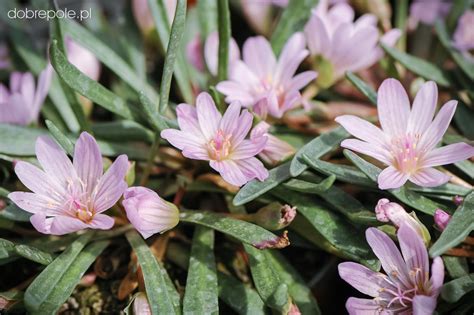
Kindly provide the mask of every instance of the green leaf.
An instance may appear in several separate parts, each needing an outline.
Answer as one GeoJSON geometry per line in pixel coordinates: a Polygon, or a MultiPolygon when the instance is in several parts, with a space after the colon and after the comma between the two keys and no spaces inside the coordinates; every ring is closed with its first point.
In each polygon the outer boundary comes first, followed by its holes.
{"type": "Polygon", "coordinates": [[[146,141],[150,143],[154,140],[154,133],[150,130],[144,127],[138,123],[130,120],[117,120],[119,121],[104,122],[96,123],[91,126],[92,131],[96,137],[106,140],[115,141],[146,141]]]}
{"type": "Polygon", "coordinates": [[[55,289],[61,281],[63,276],[67,273],[69,269],[74,263],[77,260],[78,256],[93,235],[93,232],[87,232],[74,242],[60,255],[41,272],[30,285],[26,291],[24,300],[26,308],[31,313],[40,315],[45,304],[51,303],[51,295],[54,294],[55,289]]]}
{"type": "Polygon", "coordinates": [[[400,51],[394,48],[390,47],[385,44],[381,43],[382,48],[393,58],[398,61],[409,70],[418,75],[426,79],[434,81],[440,85],[448,88],[451,84],[448,74],[443,70],[439,68],[435,65],[423,59],[418,58],[407,54],[400,51]]]}
{"type": "MultiPolygon", "coordinates": [[[[168,45],[170,37],[170,24],[167,13],[167,7],[164,0],[148,0],[148,6],[154,21],[154,22],[163,52],[168,45]]],[[[174,68],[174,75],[180,91],[186,103],[193,103],[193,99],[194,99],[188,71],[187,70],[188,66],[184,57],[183,50],[180,50],[176,64],[174,68]]],[[[146,95],[151,99],[157,99],[146,95]]]]}
{"type": "Polygon", "coordinates": [[[168,44],[166,54],[160,88],[160,95],[159,112],[163,114],[165,113],[168,106],[169,96],[171,86],[171,82],[173,74],[173,69],[175,65],[175,61],[180,51],[180,43],[184,32],[186,16],[186,0],[177,0],[176,5],[176,9],[174,19],[172,25],[168,44]]]}
{"type": "Polygon", "coordinates": [[[78,70],[74,65],[70,64],[66,57],[58,48],[58,43],[54,40],[50,48],[51,63],[60,77],[75,91],[108,110],[124,118],[132,118],[132,114],[125,101],[103,86],[99,83],[91,79],[78,70]]]}
{"type": "Polygon", "coordinates": [[[256,291],[243,284],[242,282],[229,275],[219,272],[218,275],[218,281],[219,297],[238,314],[258,315],[262,315],[266,314],[264,304],[261,298],[256,291]]]}
{"type": "Polygon", "coordinates": [[[291,176],[289,172],[290,168],[290,162],[287,162],[270,170],[268,178],[263,181],[253,180],[249,182],[241,188],[234,198],[233,203],[236,207],[237,206],[243,205],[259,197],[265,193],[276,187],[283,182],[289,179],[291,176]]]}
{"type": "Polygon", "coordinates": [[[136,254],[143,273],[146,291],[152,314],[156,315],[161,314],[177,314],[173,300],[168,291],[168,287],[165,282],[165,277],[166,271],[156,259],[148,246],[139,234],[134,230],[126,233],[126,237],[136,254]]]}
{"type": "Polygon", "coordinates": [[[194,233],[190,259],[183,304],[183,314],[218,314],[218,285],[216,271],[216,266],[214,254],[214,230],[199,226],[197,226],[194,233]]]}
{"type": "Polygon", "coordinates": [[[68,155],[73,156],[74,154],[74,144],[70,141],[68,137],[63,134],[56,126],[52,121],[48,120],[45,120],[46,124],[51,134],[54,138],[67,153],[68,155]]]}
{"type": "Polygon", "coordinates": [[[443,261],[447,271],[448,271],[450,277],[453,278],[459,278],[469,274],[469,266],[465,257],[448,256],[446,255],[442,257],[443,261]]]}
{"type": "MultiPolygon", "coordinates": [[[[470,139],[474,139],[474,125],[470,122],[474,121],[474,114],[473,110],[468,107],[464,102],[458,100],[458,105],[454,116],[454,120],[457,126],[460,130],[466,137],[470,139]]],[[[443,142],[446,142],[446,139],[443,139],[443,142]]],[[[459,141],[454,141],[453,143],[459,141]]],[[[462,142],[467,142],[466,140],[462,142]]]]}
{"type": "Polygon", "coordinates": [[[233,237],[240,241],[254,246],[258,248],[270,243],[270,244],[277,243],[284,240],[282,238],[255,224],[240,220],[238,220],[222,214],[212,212],[194,211],[181,211],[180,216],[180,221],[196,224],[211,228],[233,237]]]}
{"type": "Polygon", "coordinates": [[[461,299],[464,295],[474,290],[474,274],[470,274],[451,281],[444,284],[441,291],[441,295],[444,300],[450,303],[454,303],[461,299]]]}
{"type": "Polygon", "coordinates": [[[202,42],[206,40],[210,33],[217,30],[218,13],[217,12],[217,4],[215,0],[201,0],[197,2],[197,8],[199,20],[199,26],[200,34],[202,42]]]}
{"type": "Polygon", "coordinates": [[[364,94],[373,105],[377,106],[377,94],[368,84],[361,80],[358,76],[353,73],[349,71],[345,73],[345,75],[348,80],[363,94],[364,94]]]}
{"type": "Polygon", "coordinates": [[[32,214],[28,212],[23,210],[17,206],[13,203],[9,205],[4,209],[0,211],[0,217],[6,219],[13,221],[24,222],[29,222],[30,218],[32,214]]]}
{"type": "Polygon", "coordinates": [[[285,258],[281,253],[275,250],[269,250],[267,254],[267,258],[271,263],[273,267],[277,272],[282,281],[287,284],[292,299],[296,304],[302,315],[303,314],[311,314],[315,315],[322,314],[311,290],[306,284],[304,279],[298,272],[285,258]]]}
{"type": "Polygon", "coordinates": [[[290,0],[288,5],[285,9],[271,37],[271,44],[275,53],[278,54],[292,34],[303,29],[307,21],[311,15],[311,11],[317,4],[319,0],[290,0]]]}
{"type": "Polygon", "coordinates": [[[449,223],[436,242],[432,246],[430,249],[430,253],[431,257],[435,257],[441,255],[449,249],[457,245],[465,239],[474,228],[474,192],[471,192],[464,200],[462,204],[454,213],[449,223]]]}
{"type": "Polygon", "coordinates": [[[299,175],[309,167],[302,160],[302,156],[305,155],[313,159],[318,159],[340,145],[341,141],[345,139],[350,136],[345,129],[341,127],[337,127],[329,132],[321,135],[308,143],[299,150],[298,151],[291,162],[290,172],[293,177],[295,177],[299,175]]]}
{"type": "Polygon", "coordinates": [[[453,47],[450,37],[446,28],[446,25],[443,20],[439,19],[440,20],[436,21],[435,28],[441,43],[445,49],[449,52],[453,59],[456,63],[467,76],[472,80],[474,80],[474,63],[466,59],[457,49],[453,47]]]}
{"type": "Polygon", "coordinates": [[[52,254],[45,252],[34,247],[27,245],[19,244],[15,246],[15,253],[20,256],[27,259],[38,263],[43,265],[47,265],[51,263],[53,261],[54,257],[52,254]]]}
{"type": "MultiPolygon", "coordinates": [[[[436,209],[444,207],[435,202],[415,192],[408,189],[404,186],[396,189],[389,189],[388,192],[394,196],[399,200],[415,209],[416,209],[427,214],[433,215],[436,209]]],[[[369,163],[358,156],[354,153],[348,150],[344,150],[344,155],[350,160],[364,173],[369,177],[372,181],[377,182],[377,178],[381,171],[378,167],[369,163]]]]}
{"type": "Polygon", "coordinates": [[[14,251],[15,245],[14,243],[9,241],[5,239],[0,238],[0,259],[2,259],[10,257],[12,252],[14,251]]]}
{"type": "Polygon", "coordinates": [[[218,81],[222,81],[227,79],[228,66],[229,60],[229,43],[231,35],[231,29],[230,16],[229,5],[228,0],[217,0],[218,14],[219,45],[218,50],[218,81]]]}
{"type": "Polygon", "coordinates": [[[26,127],[13,125],[3,124],[0,123],[0,139],[2,139],[0,142],[0,152],[7,155],[18,156],[28,156],[35,155],[34,149],[35,145],[36,138],[39,136],[45,135],[48,133],[43,129],[39,129],[31,127],[26,127]]]}
{"type": "Polygon", "coordinates": [[[152,99],[158,99],[158,95],[151,85],[150,85],[138,75],[134,71],[114,50],[108,47],[89,31],[78,23],[70,19],[62,19],[61,22],[64,33],[72,38],[76,42],[93,53],[98,59],[120,78],[137,92],[145,91],[147,96],[152,99]]]}
{"type": "Polygon", "coordinates": [[[332,175],[317,183],[313,183],[298,179],[292,179],[287,182],[282,184],[282,187],[295,191],[304,193],[313,194],[324,194],[334,183],[336,179],[336,176],[332,175]]]}

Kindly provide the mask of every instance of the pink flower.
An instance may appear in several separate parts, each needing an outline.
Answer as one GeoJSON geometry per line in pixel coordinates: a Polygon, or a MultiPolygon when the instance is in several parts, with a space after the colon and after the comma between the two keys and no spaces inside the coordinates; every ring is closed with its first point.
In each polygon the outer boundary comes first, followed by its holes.
{"type": "Polygon", "coordinates": [[[263,165],[255,156],[263,150],[268,139],[264,136],[257,139],[249,140],[245,138],[252,126],[253,116],[246,110],[241,111],[240,103],[235,102],[230,105],[223,116],[218,111],[211,97],[208,93],[203,92],[196,98],[196,108],[187,104],[180,104],[177,108],[178,123],[181,130],[168,129],[161,131],[161,137],[167,140],[174,146],[181,150],[184,156],[191,159],[204,160],[210,161],[210,166],[215,170],[220,173],[224,180],[235,186],[241,186],[252,179],[256,178],[263,180],[268,177],[268,172],[263,165]]]}
{"type": "Polygon", "coordinates": [[[442,231],[445,229],[449,222],[451,218],[451,215],[440,209],[437,209],[435,212],[434,216],[434,220],[437,227],[442,231]]]}
{"type": "Polygon", "coordinates": [[[466,53],[470,50],[474,49],[474,10],[470,10],[465,12],[460,18],[456,29],[453,36],[454,42],[455,47],[462,52],[466,53]]]}
{"type": "Polygon", "coordinates": [[[85,48],[81,46],[69,38],[66,38],[66,42],[67,54],[69,62],[78,68],[82,72],[86,75],[93,80],[97,81],[99,78],[101,69],[101,65],[95,55],[85,48]]]}
{"type": "MultiPolygon", "coordinates": [[[[142,32],[146,35],[155,28],[153,17],[150,10],[148,6],[148,0],[132,0],[132,12],[135,20],[139,27],[142,32]]],[[[171,24],[174,18],[175,11],[176,7],[176,0],[166,0],[165,3],[166,10],[169,23],[171,24]]]]}
{"type": "Polygon", "coordinates": [[[179,222],[179,210],[175,205],[160,198],[158,194],[152,190],[144,187],[130,187],[125,191],[122,203],[125,209],[128,218],[132,224],[140,233],[145,239],[157,233],[162,233],[175,227],[179,222]]]}
{"type": "Polygon", "coordinates": [[[83,132],[75,145],[74,158],[72,163],[62,149],[49,137],[39,137],[36,142],[36,156],[43,170],[27,162],[19,161],[15,167],[15,171],[20,181],[33,192],[11,192],[8,197],[18,206],[34,215],[30,219],[33,226],[40,232],[46,234],[61,235],[78,231],[86,228],[99,229],[110,229],[114,224],[114,219],[101,213],[110,208],[116,203],[127,187],[124,177],[128,167],[128,160],[126,155],[120,155],[103,176],[102,155],[95,140],[89,133],[83,132]]]}
{"type": "Polygon", "coordinates": [[[329,65],[329,69],[324,72],[321,69],[318,83],[324,87],[328,87],[344,75],[345,71],[359,71],[370,67],[383,57],[383,50],[378,44],[382,42],[388,45],[393,46],[402,33],[396,29],[392,30],[380,37],[377,27],[377,20],[376,16],[369,14],[363,15],[354,22],[354,11],[351,6],[346,3],[338,3],[330,8],[327,0],[321,0],[318,5],[313,11],[312,15],[305,28],[305,33],[311,55],[316,61],[320,68],[329,65]]]}
{"type": "MultiPolygon", "coordinates": [[[[203,58],[201,43],[200,39],[199,34],[188,44],[187,49],[187,57],[190,62],[196,69],[203,72],[205,68],[203,60],[204,60],[208,70],[212,75],[216,76],[218,71],[218,53],[219,41],[218,32],[216,31],[209,34],[205,42],[204,49],[204,56],[203,58]]],[[[240,53],[239,48],[237,44],[233,38],[231,38],[229,44],[229,59],[228,63],[230,67],[234,62],[240,58],[240,53]]]]}
{"type": "Polygon", "coordinates": [[[452,4],[450,0],[414,0],[410,6],[409,22],[408,22],[410,29],[415,29],[419,22],[428,25],[433,25],[438,18],[444,18],[449,12],[452,4]]]}
{"type": "Polygon", "coordinates": [[[432,275],[429,279],[430,268],[427,251],[422,239],[412,228],[406,225],[402,225],[397,234],[401,250],[401,254],[394,242],[384,233],[375,228],[366,229],[366,237],[368,242],[375,254],[379,259],[386,274],[375,272],[362,265],[351,262],[346,262],[339,264],[339,276],[359,291],[372,297],[374,299],[349,298],[346,303],[346,310],[351,314],[433,314],[437,304],[437,298],[443,285],[444,275],[444,266],[441,257],[435,257],[431,267],[432,275]]]}
{"type": "Polygon", "coordinates": [[[279,163],[283,161],[295,153],[295,149],[291,145],[284,141],[270,134],[269,131],[270,126],[267,122],[262,121],[255,126],[251,132],[250,139],[258,139],[265,135],[268,139],[267,143],[264,148],[259,154],[259,156],[265,163],[274,165],[279,163]]]}
{"type": "Polygon", "coordinates": [[[217,90],[225,95],[228,102],[240,101],[244,107],[253,108],[256,113],[263,117],[267,113],[276,118],[281,118],[286,111],[304,103],[299,90],[316,78],[317,74],[313,70],[294,75],[301,62],[308,56],[308,52],[305,48],[305,39],[301,33],[296,33],[289,39],[277,60],[268,41],[263,37],[259,36],[249,38],[243,45],[243,61],[237,61],[232,64],[229,75],[230,80],[221,82],[216,86],[217,90]]]}
{"type": "Polygon", "coordinates": [[[10,91],[0,82],[0,123],[14,124],[19,125],[27,125],[37,120],[39,115],[40,110],[48,92],[53,72],[52,68],[49,64],[46,69],[42,71],[39,77],[37,86],[35,88],[34,76],[30,73],[13,72],[10,76],[10,91]]]}
{"type": "Polygon", "coordinates": [[[408,180],[422,187],[433,187],[441,185],[449,181],[451,177],[433,167],[452,163],[470,158],[474,155],[474,147],[464,143],[456,143],[439,148],[435,147],[441,140],[448,127],[456,109],[457,101],[450,101],[445,104],[433,120],[437,102],[437,85],[433,82],[426,82],[417,93],[411,111],[408,96],[400,82],[394,79],[386,79],[379,88],[377,102],[379,119],[382,130],[366,121],[354,116],[346,115],[337,117],[336,121],[344,127],[347,131],[361,140],[352,139],[344,140],[341,146],[372,157],[389,166],[378,175],[379,189],[392,189],[401,187],[408,180]]]}

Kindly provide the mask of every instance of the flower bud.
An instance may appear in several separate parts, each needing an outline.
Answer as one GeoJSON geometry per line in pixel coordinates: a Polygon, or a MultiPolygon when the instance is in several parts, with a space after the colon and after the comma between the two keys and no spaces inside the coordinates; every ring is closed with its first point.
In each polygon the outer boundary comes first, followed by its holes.
{"type": "Polygon", "coordinates": [[[419,220],[414,212],[408,214],[403,207],[396,203],[392,202],[385,198],[379,200],[375,209],[376,215],[377,220],[384,222],[392,222],[398,229],[403,223],[408,225],[420,234],[424,240],[427,245],[431,238],[429,233],[427,229],[419,220]]]}
{"type": "Polygon", "coordinates": [[[133,302],[133,314],[136,315],[151,315],[151,309],[149,303],[147,299],[147,295],[143,292],[139,292],[135,297],[134,301],[133,302]]]}
{"type": "Polygon", "coordinates": [[[132,162],[128,161],[129,166],[127,172],[125,176],[125,181],[126,181],[128,186],[132,186],[135,181],[136,176],[135,167],[136,163],[134,161],[132,162]]]}
{"type": "Polygon", "coordinates": [[[251,140],[255,140],[262,136],[266,136],[268,140],[263,150],[259,153],[259,157],[266,163],[272,165],[278,164],[295,153],[295,149],[291,145],[284,141],[272,135],[268,132],[270,125],[263,121],[259,123],[252,129],[250,137],[251,140]]]}
{"type": "Polygon", "coordinates": [[[179,222],[179,209],[173,204],[164,200],[154,191],[144,187],[130,187],[125,191],[122,203],[125,209],[128,219],[137,230],[145,239],[157,233],[162,233],[175,227],[179,222]]]}
{"type": "Polygon", "coordinates": [[[296,215],[296,207],[292,207],[288,205],[282,205],[278,202],[274,202],[260,209],[257,213],[253,214],[253,222],[269,230],[279,230],[286,227],[292,222],[296,215]]]}
{"type": "Polygon", "coordinates": [[[464,198],[458,195],[457,195],[453,197],[453,202],[456,206],[460,206],[463,203],[464,199],[464,198]]]}
{"type": "Polygon", "coordinates": [[[445,229],[449,222],[451,218],[451,215],[440,209],[435,210],[434,219],[436,226],[437,227],[442,231],[445,229]]]}

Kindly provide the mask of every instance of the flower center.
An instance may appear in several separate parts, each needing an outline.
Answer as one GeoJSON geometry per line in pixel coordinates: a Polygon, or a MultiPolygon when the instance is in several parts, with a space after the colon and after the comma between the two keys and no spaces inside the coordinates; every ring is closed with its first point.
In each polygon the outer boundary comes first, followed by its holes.
{"type": "Polygon", "coordinates": [[[231,149],[231,140],[230,142],[231,135],[225,135],[223,131],[219,129],[213,139],[210,140],[207,146],[209,155],[210,155],[211,159],[219,161],[223,160],[228,157],[231,149]]]}
{"type": "Polygon", "coordinates": [[[415,173],[418,169],[424,152],[420,150],[418,146],[420,138],[419,134],[412,135],[408,134],[401,137],[393,139],[391,143],[391,153],[394,159],[393,163],[396,168],[401,172],[407,174],[411,174],[415,173]]]}
{"type": "Polygon", "coordinates": [[[94,212],[92,211],[85,205],[79,200],[75,198],[71,200],[70,208],[77,219],[81,220],[85,223],[89,223],[93,220],[94,216],[94,212]]]}

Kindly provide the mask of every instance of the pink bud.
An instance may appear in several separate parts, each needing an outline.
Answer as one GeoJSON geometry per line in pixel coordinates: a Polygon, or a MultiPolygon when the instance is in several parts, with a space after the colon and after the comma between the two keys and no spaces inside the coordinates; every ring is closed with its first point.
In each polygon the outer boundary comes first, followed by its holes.
{"type": "Polygon", "coordinates": [[[125,191],[122,203],[126,211],[127,217],[137,230],[145,239],[157,233],[162,233],[175,227],[179,222],[179,210],[175,205],[160,198],[158,194],[152,190],[144,187],[130,187],[125,191]]]}
{"type": "Polygon", "coordinates": [[[186,56],[188,60],[198,71],[203,72],[205,71],[204,58],[203,53],[203,49],[201,41],[200,34],[196,34],[194,38],[187,44],[186,49],[186,56]]]}
{"type": "Polygon", "coordinates": [[[99,78],[101,70],[101,65],[99,61],[92,52],[81,46],[69,38],[66,38],[66,44],[68,59],[70,62],[72,64],[91,79],[97,81],[99,78]]]}
{"type": "Polygon", "coordinates": [[[147,295],[143,292],[139,292],[136,296],[133,303],[133,314],[146,315],[151,315],[151,309],[149,303],[147,299],[147,295]]]}
{"type": "Polygon", "coordinates": [[[254,215],[254,222],[259,225],[267,229],[272,230],[279,230],[288,226],[292,222],[296,215],[296,207],[292,207],[288,205],[282,205],[278,202],[274,202],[262,208],[256,213],[254,215]]]}
{"type": "Polygon", "coordinates": [[[463,197],[457,195],[453,197],[453,203],[457,206],[459,206],[463,203],[464,199],[463,197]]]}
{"type": "Polygon", "coordinates": [[[270,126],[267,122],[262,121],[254,127],[252,131],[250,136],[251,140],[257,139],[265,135],[268,139],[264,149],[260,152],[259,156],[265,163],[273,165],[281,162],[295,153],[295,149],[291,145],[284,141],[268,133],[270,126]]]}
{"type": "Polygon", "coordinates": [[[445,229],[449,222],[451,218],[451,215],[440,209],[437,209],[435,212],[434,216],[434,220],[437,227],[442,231],[445,229]]]}

